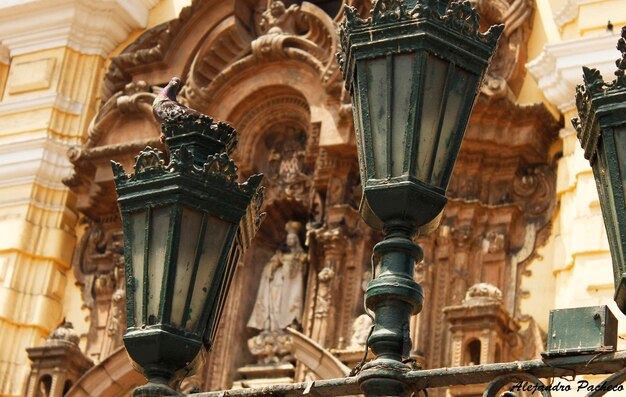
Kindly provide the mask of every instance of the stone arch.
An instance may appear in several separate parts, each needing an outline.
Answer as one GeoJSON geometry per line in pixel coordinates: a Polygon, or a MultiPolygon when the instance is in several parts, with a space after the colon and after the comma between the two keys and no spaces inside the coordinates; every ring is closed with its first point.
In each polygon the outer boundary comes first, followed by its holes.
{"type": "Polygon", "coordinates": [[[85,373],[69,390],[65,396],[68,397],[116,397],[129,395],[133,388],[146,382],[145,378],[133,368],[125,349],[120,347],[105,359],[85,373]]]}
{"type": "Polygon", "coordinates": [[[259,167],[261,152],[264,147],[263,143],[272,127],[280,125],[290,125],[295,129],[301,130],[310,136],[311,124],[311,116],[309,103],[303,94],[290,86],[278,85],[273,85],[265,87],[260,87],[248,94],[232,111],[226,118],[240,131],[237,158],[240,169],[243,173],[252,173],[264,171],[261,169],[253,169],[255,165],[259,167]]]}

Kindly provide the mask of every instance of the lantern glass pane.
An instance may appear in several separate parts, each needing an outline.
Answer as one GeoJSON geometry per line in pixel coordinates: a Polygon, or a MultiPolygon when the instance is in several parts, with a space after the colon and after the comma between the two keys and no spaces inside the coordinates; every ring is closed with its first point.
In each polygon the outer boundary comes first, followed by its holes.
{"type": "Polygon", "coordinates": [[[614,136],[617,158],[618,165],[620,174],[621,183],[625,201],[623,204],[626,206],[626,191],[623,190],[626,185],[626,126],[622,125],[614,129],[614,136]]]}
{"type": "Polygon", "coordinates": [[[146,215],[145,211],[132,213],[130,216],[130,236],[127,237],[131,252],[132,278],[134,294],[132,298],[134,301],[134,326],[142,324],[144,287],[144,263],[146,232],[146,215]]]}
{"type": "Polygon", "coordinates": [[[370,129],[374,166],[374,178],[381,179],[388,177],[387,166],[387,147],[388,143],[387,136],[387,121],[390,110],[388,105],[390,92],[387,83],[387,62],[386,58],[378,58],[364,62],[367,82],[367,98],[369,106],[370,129]]]}
{"type": "Polygon", "coordinates": [[[158,317],[165,265],[165,258],[169,233],[170,219],[170,211],[171,207],[161,207],[153,210],[150,228],[149,248],[148,257],[148,293],[147,318],[147,324],[151,325],[158,322],[158,317]]]}
{"type": "Polygon", "coordinates": [[[439,133],[441,128],[442,117],[445,95],[445,86],[448,74],[449,63],[431,54],[426,53],[425,68],[423,99],[423,103],[418,122],[419,127],[418,134],[418,150],[415,173],[416,178],[426,183],[430,183],[432,171],[434,167],[435,153],[440,137],[439,133]]]}
{"type": "Polygon", "coordinates": [[[469,115],[476,91],[477,77],[459,68],[455,68],[451,73],[446,85],[447,91],[447,97],[440,134],[441,134],[436,151],[435,161],[430,181],[431,184],[446,189],[452,169],[448,164],[456,159],[450,158],[451,154],[457,152],[456,145],[460,143],[461,137],[464,132],[466,124],[465,120],[469,117],[469,115]]]}
{"type": "Polygon", "coordinates": [[[193,330],[197,329],[198,321],[200,317],[207,298],[214,283],[214,279],[219,260],[224,250],[230,249],[230,247],[225,247],[226,239],[231,226],[230,223],[215,217],[209,217],[206,227],[206,231],[204,239],[202,243],[202,251],[199,262],[197,274],[194,280],[193,294],[191,300],[189,312],[189,321],[185,329],[193,330]]]}
{"type": "Polygon", "coordinates": [[[178,250],[176,265],[176,275],[174,283],[174,292],[172,299],[171,324],[181,328],[182,324],[184,311],[187,298],[190,293],[190,284],[196,264],[196,251],[198,248],[198,240],[202,237],[200,236],[203,217],[203,213],[192,209],[184,208],[182,212],[178,250]]]}
{"type": "Polygon", "coordinates": [[[392,176],[399,176],[406,173],[404,165],[405,159],[405,155],[410,154],[405,152],[405,143],[408,130],[415,128],[408,125],[411,109],[411,94],[413,90],[413,80],[414,76],[413,69],[415,61],[415,53],[403,54],[395,56],[393,60],[393,97],[391,126],[392,130],[391,137],[391,148],[392,176]]]}

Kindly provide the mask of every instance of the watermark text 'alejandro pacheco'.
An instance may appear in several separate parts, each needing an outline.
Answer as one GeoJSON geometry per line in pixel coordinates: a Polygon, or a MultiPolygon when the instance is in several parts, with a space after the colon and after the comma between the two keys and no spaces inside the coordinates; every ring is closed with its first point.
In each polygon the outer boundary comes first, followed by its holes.
{"type": "Polygon", "coordinates": [[[624,385],[613,385],[602,382],[598,384],[592,384],[585,380],[580,380],[575,383],[577,384],[569,383],[563,383],[560,381],[551,384],[545,385],[541,383],[536,383],[524,381],[521,381],[513,385],[509,390],[512,392],[517,392],[524,391],[532,393],[546,391],[566,391],[564,392],[575,390],[578,392],[585,391],[589,392],[604,391],[615,391],[620,392],[624,390],[624,385]]]}

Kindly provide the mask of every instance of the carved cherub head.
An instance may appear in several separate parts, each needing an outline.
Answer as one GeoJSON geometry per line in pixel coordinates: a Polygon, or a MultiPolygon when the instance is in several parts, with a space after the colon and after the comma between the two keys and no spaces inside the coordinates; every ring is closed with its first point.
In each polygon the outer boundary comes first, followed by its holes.
{"type": "Polygon", "coordinates": [[[279,0],[273,0],[270,5],[270,9],[271,15],[275,18],[277,18],[284,14],[285,14],[286,10],[285,6],[283,2],[279,0]]]}

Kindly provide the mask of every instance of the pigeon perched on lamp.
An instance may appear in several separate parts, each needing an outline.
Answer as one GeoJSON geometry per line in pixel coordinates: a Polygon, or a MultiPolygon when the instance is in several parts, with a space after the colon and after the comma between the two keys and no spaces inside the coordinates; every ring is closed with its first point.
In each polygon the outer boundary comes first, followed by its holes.
{"type": "Polygon", "coordinates": [[[161,132],[160,141],[172,152],[185,146],[186,150],[190,152],[199,166],[206,162],[207,156],[222,152],[230,155],[237,145],[237,133],[233,127],[223,122],[214,122],[212,118],[200,112],[185,106],[177,101],[177,96],[182,86],[181,80],[177,77],[173,77],[170,81],[157,96],[153,102],[152,108],[154,117],[159,124],[161,132]]]}
{"type": "MultiPolygon", "coordinates": [[[[170,123],[174,123],[182,121],[191,117],[197,119],[198,122],[205,122],[211,125],[212,119],[208,116],[203,114],[182,104],[177,101],[177,95],[182,85],[181,80],[177,77],[173,77],[163,90],[157,96],[153,102],[153,114],[157,122],[161,124],[166,120],[170,123]]],[[[164,143],[167,137],[163,128],[160,137],[161,143],[164,143]]]]}

